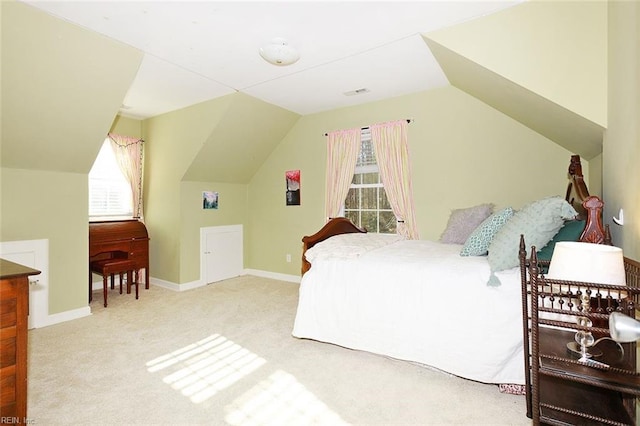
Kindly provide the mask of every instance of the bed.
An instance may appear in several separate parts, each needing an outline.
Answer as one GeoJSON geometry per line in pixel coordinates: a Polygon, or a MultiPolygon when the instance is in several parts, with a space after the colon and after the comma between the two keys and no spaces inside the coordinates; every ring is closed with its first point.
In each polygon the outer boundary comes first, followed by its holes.
{"type": "MultiPolygon", "coordinates": [[[[515,254],[516,265],[498,268],[491,254],[500,250],[491,250],[488,255],[461,255],[471,236],[463,244],[437,241],[405,240],[394,235],[368,234],[345,218],[333,218],[316,233],[303,238],[302,271],[298,306],[292,335],[297,338],[314,340],[418,363],[464,378],[485,383],[508,385],[524,385],[525,381],[522,322],[521,279],[519,264],[520,237],[505,240],[515,254]],[[493,277],[500,285],[489,285],[493,277]]],[[[572,212],[572,218],[563,215],[561,230],[570,222],[575,236],[562,238],[593,242],[604,242],[610,239],[601,221],[603,203],[598,197],[590,196],[583,180],[579,157],[573,155],[569,169],[569,183],[565,197],[552,201],[554,206],[560,202],[565,213],[572,212]]],[[[494,235],[491,244],[498,243],[498,237],[520,212],[527,210],[527,206],[506,218],[494,235]]],[[[482,225],[506,208],[487,216],[473,233],[478,231],[482,225]]],[[[551,245],[560,232],[556,229],[548,240],[551,245]]]]}

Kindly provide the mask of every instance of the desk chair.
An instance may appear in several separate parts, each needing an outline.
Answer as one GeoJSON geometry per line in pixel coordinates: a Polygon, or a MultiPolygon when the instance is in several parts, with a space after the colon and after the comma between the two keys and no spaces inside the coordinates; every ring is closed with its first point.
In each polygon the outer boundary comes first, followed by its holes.
{"type": "MultiPolygon", "coordinates": [[[[95,273],[103,277],[104,307],[107,307],[108,282],[108,278],[111,277],[111,288],[114,289],[114,278],[115,274],[119,274],[120,280],[120,294],[122,294],[122,284],[124,273],[127,277],[127,294],[131,294],[131,284],[135,284],[135,289],[136,299],[138,299],[139,291],[138,280],[133,280],[134,271],[136,271],[136,277],[137,279],[136,263],[132,260],[115,258],[117,259],[108,259],[95,261],[90,263],[90,274],[95,273]]],[[[90,301],[92,300],[91,291],[91,278],[89,283],[90,289],[90,301]]]]}

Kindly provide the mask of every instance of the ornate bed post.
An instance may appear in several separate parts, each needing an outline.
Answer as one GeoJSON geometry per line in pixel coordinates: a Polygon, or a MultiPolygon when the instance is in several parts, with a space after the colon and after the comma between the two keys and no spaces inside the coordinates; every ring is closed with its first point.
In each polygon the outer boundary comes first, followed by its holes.
{"type": "Polygon", "coordinates": [[[570,164],[568,169],[569,181],[566,192],[565,199],[577,210],[579,219],[584,219],[586,212],[582,204],[582,200],[588,198],[590,194],[584,181],[584,178],[582,173],[581,160],[579,155],[571,155],[570,164]]]}
{"type": "Polygon", "coordinates": [[[606,244],[611,245],[610,236],[602,224],[602,213],[604,204],[602,200],[595,196],[588,196],[582,204],[583,208],[587,211],[587,218],[585,228],[580,236],[580,241],[585,242],[599,244],[606,244]]]}

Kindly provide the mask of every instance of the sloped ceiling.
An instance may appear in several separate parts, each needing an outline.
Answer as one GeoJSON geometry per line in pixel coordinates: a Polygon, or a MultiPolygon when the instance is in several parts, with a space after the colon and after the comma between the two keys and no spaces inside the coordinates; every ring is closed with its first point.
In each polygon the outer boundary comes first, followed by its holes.
{"type": "Polygon", "coordinates": [[[441,64],[452,84],[562,146],[571,152],[576,153],[589,160],[602,152],[603,127],[548,99],[454,52],[431,40],[427,40],[428,45],[441,64]]]}
{"type": "Polygon", "coordinates": [[[240,92],[302,115],[360,104],[444,86],[449,83],[421,38],[421,34],[510,7],[523,0],[389,1],[244,1],[230,0],[128,1],[99,0],[83,1],[51,0],[21,0],[30,5],[60,18],[127,44],[146,53],[140,71],[123,102],[127,107],[122,113],[135,118],[147,118],[236,92],[240,92]],[[274,66],[261,59],[258,50],[275,37],[285,38],[300,54],[300,60],[289,66],[274,66]],[[365,94],[350,97],[343,94],[362,88],[370,89],[365,94]]]}
{"type": "Polygon", "coordinates": [[[241,183],[248,183],[255,172],[264,162],[273,150],[282,140],[300,116],[282,108],[275,106],[241,93],[229,95],[233,98],[229,108],[209,137],[185,174],[182,180],[210,182],[241,183]]]}
{"type": "Polygon", "coordinates": [[[0,145],[2,167],[88,173],[143,59],[142,52],[121,43],[52,17],[22,3],[2,2],[1,55],[2,123],[0,145]]]}
{"type": "MultiPolygon", "coordinates": [[[[602,133],[607,124],[606,109],[606,2],[528,2],[447,28],[422,34],[422,38],[452,84],[526,125],[557,143],[588,160],[602,152],[602,133]]],[[[6,167],[88,173],[103,140],[144,63],[143,52],[113,39],[54,17],[21,2],[1,2],[2,127],[0,138],[0,165],[6,167]]],[[[279,107],[237,91],[224,118],[209,135],[181,178],[187,180],[231,182],[246,182],[300,116],[279,107]]]]}
{"type": "Polygon", "coordinates": [[[522,123],[569,150],[589,160],[602,152],[603,131],[606,126],[607,91],[607,15],[606,2],[527,2],[515,7],[449,28],[423,35],[426,42],[452,84],[522,123]]]}

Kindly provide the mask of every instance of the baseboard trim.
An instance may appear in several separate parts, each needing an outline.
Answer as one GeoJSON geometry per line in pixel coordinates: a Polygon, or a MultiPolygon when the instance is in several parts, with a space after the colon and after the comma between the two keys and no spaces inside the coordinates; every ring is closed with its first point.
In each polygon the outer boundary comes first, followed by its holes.
{"type": "MultiPolygon", "coordinates": [[[[76,319],[91,315],[91,308],[89,306],[81,308],[63,312],[57,314],[49,315],[37,328],[43,327],[76,319]]],[[[158,278],[150,277],[150,284],[177,292],[185,291],[208,285],[201,280],[196,280],[191,282],[180,284],[164,280],[158,278]]],[[[299,284],[301,280],[300,276],[253,269],[244,269],[242,275],[252,275],[260,277],[299,284]]],[[[103,283],[101,279],[100,281],[93,281],[92,286],[93,291],[101,291],[103,288],[103,283]]],[[[115,287],[119,285],[118,277],[116,277],[115,287]]]]}
{"type": "Polygon", "coordinates": [[[201,281],[203,280],[198,280],[186,283],[180,284],[164,280],[158,278],[150,277],[150,284],[177,292],[186,291],[207,285],[201,281]]]}
{"type": "MultiPolygon", "coordinates": [[[[191,282],[179,284],[172,282],[152,277],[150,277],[150,283],[157,286],[175,291],[185,291],[209,285],[202,280],[196,280],[191,282]]],[[[301,278],[300,276],[278,273],[254,269],[244,269],[241,275],[252,275],[260,277],[295,283],[300,283],[301,278]]]]}
{"type": "Polygon", "coordinates": [[[92,314],[89,306],[84,307],[76,309],[48,315],[43,321],[39,322],[38,326],[33,328],[40,328],[49,326],[89,316],[92,314]]]}
{"type": "Polygon", "coordinates": [[[295,283],[300,283],[301,277],[297,275],[284,274],[267,271],[252,269],[245,269],[245,274],[252,275],[260,277],[273,279],[283,281],[295,283]]]}

